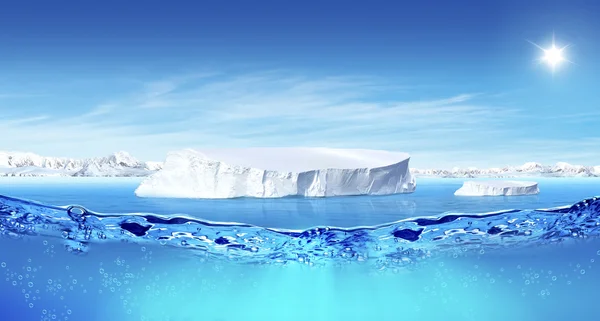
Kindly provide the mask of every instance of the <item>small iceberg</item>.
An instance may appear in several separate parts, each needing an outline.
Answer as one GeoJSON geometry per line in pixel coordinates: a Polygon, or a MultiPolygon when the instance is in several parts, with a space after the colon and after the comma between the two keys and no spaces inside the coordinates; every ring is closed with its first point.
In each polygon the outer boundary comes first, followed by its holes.
{"type": "Polygon", "coordinates": [[[524,181],[506,181],[492,180],[490,181],[468,181],[464,182],[462,187],[455,192],[454,195],[461,196],[509,196],[532,195],[539,194],[538,182],[524,181]]]}

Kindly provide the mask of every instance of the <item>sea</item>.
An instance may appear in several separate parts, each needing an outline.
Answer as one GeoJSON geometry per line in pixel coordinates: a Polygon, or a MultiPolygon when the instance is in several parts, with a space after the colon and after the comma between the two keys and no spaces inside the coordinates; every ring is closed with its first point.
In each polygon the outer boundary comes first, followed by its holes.
{"type": "Polygon", "coordinates": [[[503,320],[600,320],[600,309],[596,309],[600,278],[600,203],[600,178],[535,178],[541,191],[539,195],[504,197],[461,197],[452,195],[462,184],[463,179],[420,178],[415,193],[386,196],[358,196],[354,197],[208,200],[139,198],[133,193],[141,178],[0,178],[0,320],[155,321],[296,320],[503,320]]]}

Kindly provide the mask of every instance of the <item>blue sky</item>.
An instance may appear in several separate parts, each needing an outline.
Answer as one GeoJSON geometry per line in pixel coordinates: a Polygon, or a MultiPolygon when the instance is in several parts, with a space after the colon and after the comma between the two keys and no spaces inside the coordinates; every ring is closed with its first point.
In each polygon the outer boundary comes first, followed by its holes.
{"type": "Polygon", "coordinates": [[[597,87],[600,82],[600,4],[593,1],[371,1],[357,4],[346,1],[294,2],[275,1],[213,2],[104,1],[91,4],[80,2],[20,1],[1,5],[0,16],[0,150],[29,151],[48,156],[89,157],[124,150],[143,160],[162,160],[167,151],[189,147],[316,146],[397,150],[411,153],[414,167],[499,166],[535,161],[546,163],[562,161],[587,165],[600,165],[600,97],[597,87]],[[558,45],[571,44],[565,55],[577,64],[563,64],[554,72],[535,61],[543,53],[526,40],[545,46],[551,44],[553,31],[558,45]]]}

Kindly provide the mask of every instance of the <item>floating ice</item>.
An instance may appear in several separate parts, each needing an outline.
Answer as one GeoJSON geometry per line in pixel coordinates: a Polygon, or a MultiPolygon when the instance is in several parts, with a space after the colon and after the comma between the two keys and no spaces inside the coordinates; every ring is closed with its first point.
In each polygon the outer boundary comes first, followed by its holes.
{"type": "Polygon", "coordinates": [[[198,151],[188,149],[169,153],[162,169],[144,180],[136,190],[136,195],[142,197],[207,198],[224,198],[247,197],[269,198],[293,196],[321,197],[351,195],[381,195],[413,192],[417,184],[409,171],[409,154],[374,150],[311,148],[247,148],[245,149],[218,149],[198,151]]]}
{"type": "Polygon", "coordinates": [[[464,182],[463,186],[455,192],[455,195],[462,196],[506,196],[529,195],[534,195],[539,193],[538,183],[534,182],[520,181],[493,181],[470,181],[464,182]]]}

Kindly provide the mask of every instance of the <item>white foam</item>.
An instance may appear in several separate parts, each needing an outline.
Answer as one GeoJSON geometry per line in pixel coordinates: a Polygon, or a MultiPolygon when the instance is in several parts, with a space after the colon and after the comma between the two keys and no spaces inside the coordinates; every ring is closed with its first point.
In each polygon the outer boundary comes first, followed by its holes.
{"type": "Polygon", "coordinates": [[[506,181],[492,180],[490,181],[468,181],[464,182],[462,187],[455,192],[455,195],[460,196],[506,196],[529,195],[539,194],[538,182],[516,181],[506,181]]]}
{"type": "Polygon", "coordinates": [[[408,165],[410,158],[408,154],[373,150],[312,148],[246,148],[242,149],[214,149],[198,151],[188,149],[169,153],[162,169],[144,180],[135,192],[139,197],[216,198],[252,197],[267,198],[293,196],[323,197],[349,195],[379,195],[414,192],[416,186],[415,179],[409,174],[408,165]]]}

